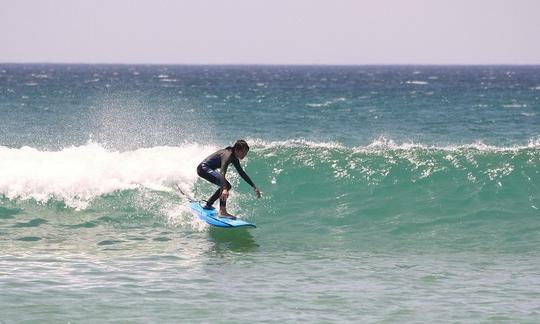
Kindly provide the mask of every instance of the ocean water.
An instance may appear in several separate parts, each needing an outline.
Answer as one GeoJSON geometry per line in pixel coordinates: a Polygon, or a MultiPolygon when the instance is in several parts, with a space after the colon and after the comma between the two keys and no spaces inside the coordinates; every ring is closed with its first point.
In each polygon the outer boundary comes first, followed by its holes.
{"type": "Polygon", "coordinates": [[[538,323],[540,314],[540,66],[218,66],[28,65],[2,64],[0,72],[0,323],[172,322],[509,322],[538,323]],[[206,226],[190,214],[186,200],[172,189],[175,182],[198,199],[205,199],[216,189],[196,176],[195,167],[205,156],[243,137],[252,148],[242,165],[264,194],[259,200],[231,168],[228,175],[234,189],[229,202],[230,211],[258,225],[256,229],[223,230],[206,226]]]}

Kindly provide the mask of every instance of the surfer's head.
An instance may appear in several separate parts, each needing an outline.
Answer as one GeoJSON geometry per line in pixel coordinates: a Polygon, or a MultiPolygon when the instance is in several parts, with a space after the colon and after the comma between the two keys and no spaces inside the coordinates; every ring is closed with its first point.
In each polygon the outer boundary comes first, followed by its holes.
{"type": "Polygon", "coordinates": [[[237,140],[233,147],[233,152],[237,159],[242,160],[247,154],[250,148],[245,140],[237,140]]]}

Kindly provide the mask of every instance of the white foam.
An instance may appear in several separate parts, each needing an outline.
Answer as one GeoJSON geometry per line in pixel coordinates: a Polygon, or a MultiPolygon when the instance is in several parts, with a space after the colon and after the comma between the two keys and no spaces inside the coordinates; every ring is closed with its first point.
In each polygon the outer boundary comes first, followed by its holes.
{"type": "Polygon", "coordinates": [[[33,73],[30,75],[34,78],[41,79],[46,79],[50,78],[50,76],[44,73],[39,74],[35,74],[33,73]]]}
{"type": "Polygon", "coordinates": [[[208,229],[209,225],[204,222],[197,217],[193,216],[191,209],[184,204],[173,204],[175,205],[168,206],[161,209],[161,213],[167,217],[168,224],[175,225],[185,228],[190,228],[198,232],[202,232],[208,229]]]}
{"type": "Polygon", "coordinates": [[[133,151],[121,152],[108,150],[95,142],[83,146],[66,148],[59,151],[41,151],[31,147],[11,148],[0,146],[0,192],[10,199],[34,199],[39,202],[46,202],[52,199],[62,200],[67,206],[77,209],[85,209],[94,198],[120,190],[133,189],[142,186],[154,189],[165,189],[176,182],[188,188],[192,187],[198,177],[194,169],[202,159],[213,151],[217,147],[188,144],[178,147],[162,147],[143,148],[133,151]]]}
{"type": "Polygon", "coordinates": [[[528,107],[527,104],[526,104],[512,103],[514,104],[508,104],[502,106],[505,108],[524,108],[528,107]]]}
{"type": "Polygon", "coordinates": [[[424,81],[413,80],[411,81],[406,81],[406,84],[424,85],[430,84],[428,82],[424,81]]]}
{"type": "Polygon", "coordinates": [[[334,99],[328,100],[322,103],[310,103],[306,104],[306,107],[315,108],[326,107],[330,106],[339,102],[343,102],[347,100],[347,99],[343,97],[339,97],[334,99]]]}
{"type": "Polygon", "coordinates": [[[410,141],[409,142],[397,143],[390,139],[384,137],[380,137],[367,146],[353,148],[355,151],[360,152],[372,151],[391,150],[416,150],[421,149],[426,150],[449,151],[470,150],[474,150],[488,152],[512,152],[527,149],[536,149],[540,148],[540,137],[530,139],[527,145],[498,146],[486,144],[481,141],[477,141],[471,144],[453,145],[438,146],[436,145],[428,145],[417,143],[410,141]]]}
{"type": "Polygon", "coordinates": [[[540,136],[536,138],[531,138],[526,145],[499,146],[486,144],[481,141],[477,141],[471,144],[447,145],[429,145],[410,141],[398,142],[381,135],[379,138],[373,140],[369,145],[350,147],[338,142],[319,142],[307,140],[302,138],[279,141],[266,141],[259,139],[246,139],[252,147],[265,149],[288,148],[332,149],[347,150],[351,150],[354,152],[373,152],[393,150],[429,150],[448,151],[467,150],[490,151],[516,151],[524,149],[540,149],[540,136]]]}
{"type": "Polygon", "coordinates": [[[305,147],[312,148],[340,149],[344,149],[346,147],[340,143],[334,142],[316,142],[300,138],[298,139],[293,139],[281,141],[273,141],[269,142],[259,139],[247,139],[247,142],[251,145],[255,147],[261,147],[266,149],[271,148],[276,148],[280,147],[293,148],[305,147]]]}

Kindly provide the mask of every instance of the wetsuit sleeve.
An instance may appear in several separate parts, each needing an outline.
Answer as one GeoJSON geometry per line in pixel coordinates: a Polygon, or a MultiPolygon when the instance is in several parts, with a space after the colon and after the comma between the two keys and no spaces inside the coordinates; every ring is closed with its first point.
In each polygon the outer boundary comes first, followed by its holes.
{"type": "Polygon", "coordinates": [[[239,159],[233,159],[232,162],[239,174],[251,187],[255,187],[255,185],[249,177],[244,171],[241,166],[238,160],[239,159]]]}

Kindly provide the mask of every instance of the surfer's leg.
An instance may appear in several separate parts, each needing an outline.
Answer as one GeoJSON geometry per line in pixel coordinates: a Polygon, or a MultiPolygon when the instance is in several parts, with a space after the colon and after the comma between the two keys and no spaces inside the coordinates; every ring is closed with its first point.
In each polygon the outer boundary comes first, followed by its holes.
{"type": "Polygon", "coordinates": [[[214,209],[212,206],[216,200],[220,198],[222,191],[222,190],[220,187],[219,189],[215,191],[213,195],[207,200],[207,204],[202,208],[209,209],[214,209]]]}
{"type": "MultiPolygon", "coordinates": [[[[198,175],[204,179],[210,182],[219,186],[218,190],[216,190],[212,196],[207,200],[207,204],[202,208],[207,209],[214,209],[212,206],[217,199],[220,199],[220,209],[220,215],[229,218],[236,219],[236,217],[228,213],[226,209],[226,199],[221,199],[222,190],[221,185],[220,174],[216,171],[209,168],[205,164],[200,164],[197,169],[198,175]]],[[[225,187],[230,190],[232,186],[226,179],[225,187]]]]}
{"type": "Polygon", "coordinates": [[[197,169],[197,172],[200,177],[220,187],[207,201],[207,205],[202,208],[207,209],[214,209],[212,206],[216,200],[220,198],[222,192],[220,179],[219,174],[217,171],[208,168],[206,165],[200,164],[197,169]]]}
{"type": "MultiPolygon", "coordinates": [[[[226,211],[226,199],[221,199],[220,197],[220,210],[226,211]]],[[[231,185],[227,180],[225,180],[226,182],[225,186],[227,190],[230,190],[232,186],[231,185]]],[[[220,196],[221,194],[221,188],[220,190],[220,196]]]]}
{"type": "MultiPolygon", "coordinates": [[[[233,215],[227,212],[226,207],[226,199],[221,198],[220,201],[220,216],[235,219],[237,218],[233,215]]],[[[231,185],[226,179],[226,183],[225,185],[227,190],[230,190],[232,186],[231,185]]]]}

